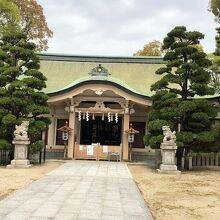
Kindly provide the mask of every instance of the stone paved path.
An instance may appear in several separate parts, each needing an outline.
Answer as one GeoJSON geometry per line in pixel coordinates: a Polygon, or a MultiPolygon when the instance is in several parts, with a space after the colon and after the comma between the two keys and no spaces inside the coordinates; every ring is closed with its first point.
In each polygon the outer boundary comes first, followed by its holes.
{"type": "Polygon", "coordinates": [[[132,178],[130,173],[125,163],[85,161],[69,161],[40,179],[34,182],[27,187],[6,198],[0,202],[0,219],[6,219],[23,220],[27,219],[34,220],[55,219],[59,220],[82,219],[87,219],[142,220],[153,220],[136,185],[132,178]]]}

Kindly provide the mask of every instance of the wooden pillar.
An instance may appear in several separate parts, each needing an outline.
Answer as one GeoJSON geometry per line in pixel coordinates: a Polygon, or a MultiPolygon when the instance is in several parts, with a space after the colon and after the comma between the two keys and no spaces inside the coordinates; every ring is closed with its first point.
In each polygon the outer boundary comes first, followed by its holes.
{"type": "Polygon", "coordinates": [[[68,158],[74,159],[73,155],[74,153],[75,132],[75,108],[72,104],[72,106],[70,106],[69,111],[69,127],[73,129],[73,130],[69,132],[68,145],[68,158]]]}
{"type": "Polygon", "coordinates": [[[79,133],[80,135],[79,128],[79,120],[78,122],[77,117],[75,117],[75,132],[74,130],[75,138],[75,143],[79,144],[80,143],[79,141],[80,139],[79,140],[80,136],[79,133]]]}
{"type": "Polygon", "coordinates": [[[56,134],[55,127],[55,122],[56,122],[54,117],[52,114],[51,120],[51,124],[49,125],[48,134],[48,147],[51,148],[54,146],[56,134]]]}
{"type": "Polygon", "coordinates": [[[125,114],[127,113],[124,114],[123,125],[123,146],[122,144],[123,148],[123,160],[128,160],[129,158],[129,150],[128,135],[128,134],[124,132],[129,129],[129,125],[130,117],[129,113],[125,114]]]}

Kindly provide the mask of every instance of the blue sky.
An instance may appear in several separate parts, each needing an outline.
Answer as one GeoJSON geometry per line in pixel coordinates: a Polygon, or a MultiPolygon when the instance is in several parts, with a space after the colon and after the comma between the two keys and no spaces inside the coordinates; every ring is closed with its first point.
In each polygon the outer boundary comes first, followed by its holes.
{"type": "Polygon", "coordinates": [[[201,42],[206,52],[213,52],[215,48],[215,29],[217,25],[214,21],[213,15],[207,11],[209,0],[61,0],[36,0],[43,6],[45,15],[49,26],[53,30],[54,34],[53,38],[49,40],[49,48],[47,52],[54,53],[79,54],[84,55],[120,55],[129,56],[143,47],[143,45],[155,39],[156,40],[162,41],[166,34],[174,27],[178,25],[185,25],[188,30],[197,30],[205,34],[205,39],[201,42]]]}

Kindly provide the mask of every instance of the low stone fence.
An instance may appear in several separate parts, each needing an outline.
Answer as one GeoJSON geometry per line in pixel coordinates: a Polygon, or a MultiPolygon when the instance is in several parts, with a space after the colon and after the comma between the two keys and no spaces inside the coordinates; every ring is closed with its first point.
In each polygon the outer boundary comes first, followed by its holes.
{"type": "Polygon", "coordinates": [[[45,157],[45,160],[50,159],[63,159],[64,151],[63,149],[59,150],[61,149],[47,149],[45,153],[45,154],[44,156],[44,151],[35,153],[36,154],[29,154],[28,158],[32,164],[40,163],[45,162],[44,159],[45,157]]]}
{"type": "Polygon", "coordinates": [[[191,153],[190,155],[184,158],[182,158],[182,167],[186,168],[190,170],[194,169],[192,168],[207,167],[215,167],[220,166],[220,153],[191,153]]]}
{"type": "Polygon", "coordinates": [[[46,152],[46,159],[63,159],[64,155],[64,150],[62,149],[47,149],[46,152]]]}
{"type": "Polygon", "coordinates": [[[139,162],[143,162],[149,165],[150,166],[155,166],[155,153],[153,152],[147,152],[147,151],[143,149],[143,151],[132,151],[132,161],[139,162]]]}
{"type": "Polygon", "coordinates": [[[45,162],[46,158],[46,151],[44,151],[44,148],[43,150],[34,154],[28,154],[28,158],[32,164],[40,164],[44,162],[45,162]]]}
{"type": "Polygon", "coordinates": [[[6,165],[10,163],[9,151],[5,150],[0,150],[0,165],[6,165]]]}
{"type": "Polygon", "coordinates": [[[41,163],[41,161],[40,152],[38,152],[34,154],[29,154],[28,158],[32,164],[41,163]]]}
{"type": "MultiPolygon", "coordinates": [[[[220,153],[191,153],[190,155],[182,158],[181,160],[181,164],[179,163],[177,164],[177,159],[176,157],[176,164],[177,166],[178,165],[179,169],[186,169],[191,170],[196,168],[215,167],[220,167],[220,153]]],[[[159,166],[162,162],[161,153],[160,149],[156,149],[158,150],[155,150],[155,163],[156,167],[160,167],[159,166]]]]}

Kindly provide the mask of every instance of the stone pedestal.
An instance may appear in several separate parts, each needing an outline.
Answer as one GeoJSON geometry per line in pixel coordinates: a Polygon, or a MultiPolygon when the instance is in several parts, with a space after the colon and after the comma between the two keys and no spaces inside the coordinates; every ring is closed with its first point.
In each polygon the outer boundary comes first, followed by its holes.
{"type": "Polygon", "coordinates": [[[179,174],[182,172],[177,170],[177,167],[175,163],[175,154],[177,147],[175,143],[170,141],[164,141],[161,144],[160,149],[161,147],[162,160],[162,164],[161,164],[159,169],[156,170],[160,173],[175,174],[179,174]]]}
{"type": "Polygon", "coordinates": [[[30,144],[29,138],[23,137],[17,137],[16,139],[15,137],[12,143],[15,145],[14,154],[14,160],[12,160],[10,165],[7,165],[7,168],[26,168],[32,166],[27,158],[28,149],[28,145],[30,144]]]}

